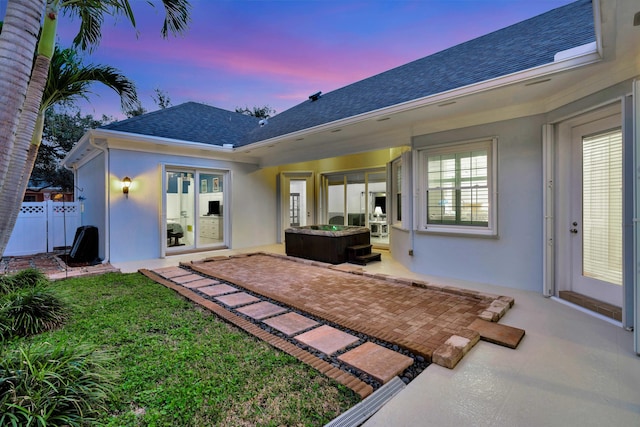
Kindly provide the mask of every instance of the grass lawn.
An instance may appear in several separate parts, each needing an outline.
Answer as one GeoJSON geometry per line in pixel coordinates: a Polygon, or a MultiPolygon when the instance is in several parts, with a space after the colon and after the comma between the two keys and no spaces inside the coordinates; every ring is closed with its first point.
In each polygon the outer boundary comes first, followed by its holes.
{"type": "MultiPolygon", "coordinates": [[[[299,426],[316,426],[324,424],[359,401],[355,393],[323,376],[296,359],[221,321],[212,314],[185,300],[170,290],[137,273],[131,274],[110,273],[101,276],[77,278],[54,282],[52,286],[72,307],[72,317],[62,329],[29,338],[33,342],[85,342],[112,353],[119,376],[108,414],[104,414],[101,424],[109,426],[299,426]]],[[[25,340],[8,343],[12,346],[25,340]]]]}

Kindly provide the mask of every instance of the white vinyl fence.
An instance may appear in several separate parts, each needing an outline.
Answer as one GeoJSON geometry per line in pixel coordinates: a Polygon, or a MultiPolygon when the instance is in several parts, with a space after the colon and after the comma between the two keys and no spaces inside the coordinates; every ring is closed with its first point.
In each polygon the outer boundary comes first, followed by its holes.
{"type": "Polygon", "coordinates": [[[72,246],[76,230],[81,224],[80,202],[60,202],[46,201],[44,202],[27,202],[23,203],[10,239],[3,256],[15,256],[28,255],[53,251],[57,247],[72,246]]]}

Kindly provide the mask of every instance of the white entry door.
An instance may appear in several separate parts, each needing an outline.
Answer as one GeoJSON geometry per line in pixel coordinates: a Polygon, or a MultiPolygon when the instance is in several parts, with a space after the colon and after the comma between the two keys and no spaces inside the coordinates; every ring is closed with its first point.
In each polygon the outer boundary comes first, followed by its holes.
{"type": "Polygon", "coordinates": [[[572,135],[572,160],[571,171],[572,189],[570,204],[570,227],[566,232],[570,234],[571,289],[575,292],[621,307],[623,294],[623,147],[620,117],[617,115],[573,128],[572,135]]]}

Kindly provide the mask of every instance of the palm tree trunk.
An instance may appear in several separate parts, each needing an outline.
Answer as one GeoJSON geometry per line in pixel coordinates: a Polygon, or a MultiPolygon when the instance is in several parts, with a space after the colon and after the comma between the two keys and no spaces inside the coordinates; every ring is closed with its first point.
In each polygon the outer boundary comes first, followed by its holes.
{"type": "Polygon", "coordinates": [[[0,206],[4,206],[0,213],[0,256],[2,256],[10,238],[19,213],[24,192],[28,184],[29,176],[34,164],[28,164],[28,157],[32,150],[37,155],[40,138],[38,137],[34,151],[29,148],[34,137],[34,132],[41,107],[42,99],[48,76],[50,60],[53,53],[57,24],[57,14],[47,9],[38,47],[38,52],[28,84],[22,107],[18,117],[18,126],[11,150],[8,157],[8,165],[0,191],[0,206]],[[25,171],[29,171],[29,175],[24,177],[25,171]]]}
{"type": "Polygon", "coordinates": [[[0,194],[0,206],[4,206],[0,211],[0,256],[4,253],[19,213],[22,201],[37,154],[42,134],[42,126],[36,130],[42,97],[48,74],[50,59],[44,55],[37,55],[32,75],[20,120],[6,178],[7,184],[0,194]]]}
{"type": "Polygon", "coordinates": [[[7,7],[2,32],[0,36],[0,87],[0,195],[4,190],[4,185],[14,145],[19,119],[23,106],[31,73],[41,18],[45,8],[46,0],[9,0],[7,7]]]}

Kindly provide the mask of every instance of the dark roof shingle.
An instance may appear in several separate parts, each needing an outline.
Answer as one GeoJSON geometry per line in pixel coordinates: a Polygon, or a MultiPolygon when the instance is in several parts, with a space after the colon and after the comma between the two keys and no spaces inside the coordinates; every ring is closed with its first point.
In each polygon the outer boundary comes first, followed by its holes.
{"type": "Polygon", "coordinates": [[[379,74],[325,94],[315,101],[306,101],[269,119],[267,126],[260,127],[256,118],[192,102],[107,125],[102,128],[217,145],[230,144],[241,146],[343,119],[379,109],[418,99],[526,70],[553,62],[556,53],[595,41],[594,21],[591,0],[579,0],[562,7],[379,74]]]}
{"type": "Polygon", "coordinates": [[[232,144],[237,146],[245,135],[259,125],[257,118],[194,102],[186,103],[134,117],[122,121],[111,123],[100,128],[105,129],[202,143],[214,145],[232,144]]]}

